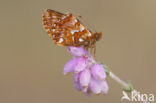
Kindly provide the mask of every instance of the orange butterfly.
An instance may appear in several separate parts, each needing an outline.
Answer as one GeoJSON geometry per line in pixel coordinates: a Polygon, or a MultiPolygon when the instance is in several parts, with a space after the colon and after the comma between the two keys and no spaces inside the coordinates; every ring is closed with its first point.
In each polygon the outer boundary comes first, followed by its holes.
{"type": "Polygon", "coordinates": [[[46,30],[50,37],[51,38],[55,41],[55,44],[63,46],[74,46],[76,47],[83,46],[87,48],[92,47],[90,48],[95,47],[95,43],[102,37],[102,33],[100,32],[101,33],[96,32],[94,33],[89,30],[85,27],[84,26],[80,21],[80,20],[75,17],[70,13],[65,14],[49,9],[47,9],[43,14],[43,23],[46,30]]]}

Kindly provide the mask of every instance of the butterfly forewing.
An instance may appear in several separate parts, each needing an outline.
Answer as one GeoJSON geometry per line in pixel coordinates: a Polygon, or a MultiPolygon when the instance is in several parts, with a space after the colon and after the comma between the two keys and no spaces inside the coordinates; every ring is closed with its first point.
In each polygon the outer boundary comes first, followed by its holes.
{"type": "Polygon", "coordinates": [[[43,17],[43,23],[46,30],[50,37],[51,38],[54,40],[57,45],[68,46],[82,46],[89,45],[90,42],[92,38],[93,37],[91,32],[85,28],[81,22],[75,17],[71,14],[70,13],[66,14],[61,13],[53,10],[48,9],[44,12],[43,17]]]}

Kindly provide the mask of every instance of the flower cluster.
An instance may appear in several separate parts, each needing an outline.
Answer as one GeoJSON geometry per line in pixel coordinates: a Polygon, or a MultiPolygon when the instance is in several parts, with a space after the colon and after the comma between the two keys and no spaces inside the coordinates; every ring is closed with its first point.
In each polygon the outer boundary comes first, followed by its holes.
{"type": "Polygon", "coordinates": [[[96,62],[93,57],[89,54],[89,52],[82,47],[68,47],[68,52],[73,56],[74,56],[71,60],[67,62],[64,68],[64,73],[65,75],[69,73],[73,73],[74,74],[73,79],[74,86],[78,91],[82,91],[84,93],[88,96],[92,93],[97,94],[105,94],[107,93],[109,88],[107,83],[106,80],[106,73],[102,64],[96,62]]]}

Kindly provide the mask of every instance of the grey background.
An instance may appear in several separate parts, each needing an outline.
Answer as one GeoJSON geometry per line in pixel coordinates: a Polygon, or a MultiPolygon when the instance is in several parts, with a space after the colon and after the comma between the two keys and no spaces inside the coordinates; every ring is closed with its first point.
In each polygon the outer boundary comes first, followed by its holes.
{"type": "Polygon", "coordinates": [[[94,95],[90,98],[86,98],[82,93],[75,90],[72,81],[72,75],[65,76],[62,74],[65,63],[72,58],[67,52],[65,47],[61,47],[54,45],[52,40],[48,36],[43,28],[41,16],[45,8],[48,8],[64,12],[68,11],[76,14],[80,14],[86,21],[98,31],[103,31],[103,37],[97,44],[97,51],[96,55],[98,60],[102,61],[110,67],[112,71],[124,80],[132,82],[136,88],[142,93],[156,93],[156,78],[155,74],[156,70],[155,66],[156,60],[156,0],[0,0],[0,103],[72,103],[114,103],[121,103],[120,99],[122,95],[121,86],[108,77],[107,79],[110,89],[107,95],[94,95]]]}

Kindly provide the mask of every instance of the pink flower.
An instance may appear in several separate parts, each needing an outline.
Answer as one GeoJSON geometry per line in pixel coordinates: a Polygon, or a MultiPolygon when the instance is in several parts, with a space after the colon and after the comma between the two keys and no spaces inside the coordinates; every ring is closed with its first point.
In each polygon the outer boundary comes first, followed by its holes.
{"type": "Polygon", "coordinates": [[[69,47],[68,50],[69,53],[75,57],[68,62],[67,63],[64,68],[64,74],[73,73],[74,75],[73,80],[74,86],[78,91],[82,91],[84,93],[88,96],[92,93],[95,94],[105,94],[107,93],[109,88],[107,83],[106,80],[106,74],[103,66],[95,61],[93,57],[89,54],[89,52],[82,47],[69,47]]]}
{"type": "Polygon", "coordinates": [[[77,89],[79,92],[81,89],[81,87],[79,81],[79,73],[75,73],[73,79],[73,81],[75,89],[77,89]]]}
{"type": "Polygon", "coordinates": [[[67,50],[72,56],[83,56],[88,54],[88,50],[87,52],[83,47],[68,47],[67,50]]]}
{"type": "Polygon", "coordinates": [[[107,93],[109,89],[108,85],[106,81],[102,81],[100,85],[101,87],[101,93],[103,94],[107,94],[107,93]]]}
{"type": "Polygon", "coordinates": [[[94,78],[96,79],[105,80],[106,76],[105,70],[104,69],[102,65],[100,64],[94,64],[91,68],[91,72],[94,78]]]}
{"type": "Polygon", "coordinates": [[[87,88],[90,82],[91,76],[90,70],[88,69],[84,69],[86,70],[83,70],[80,74],[79,78],[80,84],[82,88],[87,88]]]}
{"type": "Polygon", "coordinates": [[[92,92],[95,94],[100,94],[101,92],[101,87],[98,83],[93,77],[90,83],[90,88],[89,88],[91,91],[92,92]]]}
{"type": "Polygon", "coordinates": [[[77,58],[73,57],[75,58],[73,58],[69,61],[67,62],[64,68],[64,75],[68,74],[69,73],[74,71],[77,60],[77,58]]]}
{"type": "Polygon", "coordinates": [[[74,72],[77,73],[78,73],[82,71],[86,68],[87,68],[87,64],[88,66],[87,62],[88,63],[85,57],[78,57],[77,59],[77,63],[76,61],[74,72]]]}

